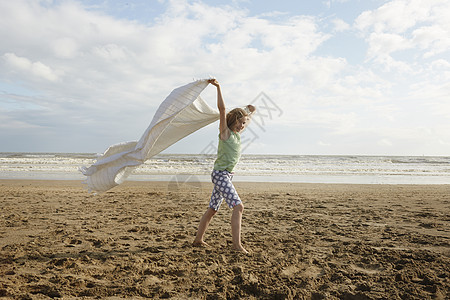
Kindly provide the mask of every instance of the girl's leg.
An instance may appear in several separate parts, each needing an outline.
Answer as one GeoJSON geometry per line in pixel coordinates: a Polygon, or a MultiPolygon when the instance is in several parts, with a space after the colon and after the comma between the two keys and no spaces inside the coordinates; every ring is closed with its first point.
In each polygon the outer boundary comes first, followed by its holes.
{"type": "Polygon", "coordinates": [[[248,253],[248,252],[241,244],[241,229],[242,215],[244,208],[243,204],[241,203],[233,207],[233,211],[231,219],[232,235],[233,249],[240,251],[244,253],[248,253]]]}
{"type": "Polygon", "coordinates": [[[203,240],[204,235],[209,224],[212,218],[216,213],[215,209],[209,208],[207,210],[202,217],[200,221],[196,237],[193,243],[194,246],[198,246],[207,245],[203,240]]]}

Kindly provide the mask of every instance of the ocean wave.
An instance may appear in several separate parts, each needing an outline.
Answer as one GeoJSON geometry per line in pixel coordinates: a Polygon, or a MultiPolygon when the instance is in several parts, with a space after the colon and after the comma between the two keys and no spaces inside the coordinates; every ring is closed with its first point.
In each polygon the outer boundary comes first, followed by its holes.
{"type": "MultiPolygon", "coordinates": [[[[431,181],[435,178],[440,182],[444,182],[447,177],[450,184],[450,157],[382,156],[356,156],[352,155],[342,156],[307,155],[250,155],[244,154],[236,168],[236,173],[245,176],[284,176],[317,177],[353,177],[357,176],[390,177],[403,178],[407,181],[424,177],[431,181]]],[[[50,174],[63,177],[72,176],[79,176],[78,167],[91,164],[98,156],[94,153],[0,153],[0,177],[5,179],[9,176],[20,178],[21,174],[25,174],[27,178],[33,174],[40,177],[50,174]]],[[[159,154],[146,162],[133,173],[140,176],[189,174],[198,175],[208,175],[211,171],[216,156],[212,154],[159,154]]]]}

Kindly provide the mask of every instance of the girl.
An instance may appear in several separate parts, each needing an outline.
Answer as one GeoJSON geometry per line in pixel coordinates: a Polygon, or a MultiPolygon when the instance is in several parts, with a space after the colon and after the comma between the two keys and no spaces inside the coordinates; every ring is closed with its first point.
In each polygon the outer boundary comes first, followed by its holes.
{"type": "Polygon", "coordinates": [[[196,237],[193,243],[194,246],[203,246],[207,245],[203,239],[206,230],[212,218],[217,212],[224,198],[229,207],[233,209],[231,220],[233,249],[244,253],[248,253],[241,244],[241,223],[244,206],[231,181],[233,176],[233,170],[240,157],[240,134],[247,126],[251,115],[255,110],[255,106],[249,105],[244,109],[240,108],[234,109],[227,114],[224,101],[222,97],[220,86],[217,80],[212,79],[208,82],[217,87],[217,105],[220,113],[219,134],[219,142],[217,156],[211,176],[214,187],[211,197],[208,209],[201,218],[196,237]]]}

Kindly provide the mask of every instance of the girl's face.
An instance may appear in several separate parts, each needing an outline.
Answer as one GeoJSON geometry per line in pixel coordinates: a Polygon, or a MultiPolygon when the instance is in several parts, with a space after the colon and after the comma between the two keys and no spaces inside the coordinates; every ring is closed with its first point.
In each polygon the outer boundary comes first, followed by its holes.
{"type": "Polygon", "coordinates": [[[248,118],[245,116],[238,119],[237,120],[234,127],[234,131],[238,133],[242,132],[246,127],[248,124],[248,118]]]}

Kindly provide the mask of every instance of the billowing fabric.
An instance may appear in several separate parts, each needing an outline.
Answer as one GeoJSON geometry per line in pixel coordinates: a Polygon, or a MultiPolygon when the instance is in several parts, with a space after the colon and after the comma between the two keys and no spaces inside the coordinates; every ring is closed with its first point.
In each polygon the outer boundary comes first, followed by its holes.
{"type": "Polygon", "coordinates": [[[94,164],[89,167],[83,167],[79,169],[87,178],[85,182],[91,191],[102,192],[106,191],[123,182],[132,171],[147,160],[188,135],[209,124],[219,119],[219,113],[202,100],[200,96],[201,92],[207,87],[209,81],[205,80],[199,80],[173,90],[169,95],[162,103],[156,112],[149,126],[142,136],[139,141],[126,142],[111,146],[98,158],[94,164]]]}

